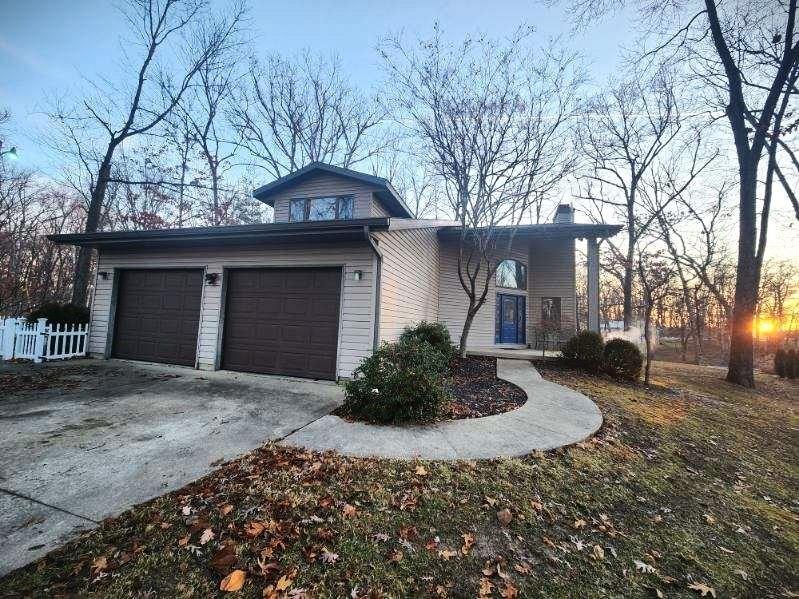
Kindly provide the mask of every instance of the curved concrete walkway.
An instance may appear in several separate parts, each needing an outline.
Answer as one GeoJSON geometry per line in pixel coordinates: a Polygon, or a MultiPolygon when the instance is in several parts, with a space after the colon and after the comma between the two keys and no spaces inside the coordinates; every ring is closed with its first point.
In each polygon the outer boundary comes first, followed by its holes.
{"type": "Polygon", "coordinates": [[[286,437],[281,443],[320,451],[333,450],[346,455],[409,459],[417,458],[446,460],[495,458],[527,455],[537,450],[548,450],[582,441],[594,434],[604,421],[596,404],[582,394],[557,384],[544,380],[529,362],[509,359],[497,359],[498,376],[521,387],[528,396],[527,402],[516,410],[488,417],[448,421],[435,424],[403,427],[374,425],[357,422],[349,422],[333,415],[324,416],[286,437]]]}

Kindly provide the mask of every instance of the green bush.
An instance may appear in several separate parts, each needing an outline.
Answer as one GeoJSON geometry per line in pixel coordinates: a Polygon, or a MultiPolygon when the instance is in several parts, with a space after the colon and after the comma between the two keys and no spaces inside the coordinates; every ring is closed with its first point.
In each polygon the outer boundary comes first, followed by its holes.
{"type": "Polygon", "coordinates": [[[450,397],[444,385],[444,378],[450,359],[428,343],[414,339],[407,339],[396,343],[385,343],[370,356],[364,359],[354,374],[354,378],[345,384],[346,398],[341,410],[344,414],[373,423],[390,424],[429,422],[437,418],[450,397]]]}
{"type": "Polygon", "coordinates": [[[793,379],[799,376],[799,357],[795,349],[789,349],[786,355],[785,362],[785,376],[788,378],[793,379]]]}
{"type": "Polygon", "coordinates": [[[603,354],[603,367],[606,372],[612,376],[625,380],[634,381],[638,380],[643,366],[643,355],[636,345],[627,340],[615,338],[608,341],[605,346],[603,354]]]}
{"type": "Polygon", "coordinates": [[[775,373],[778,377],[783,378],[786,376],[786,353],[784,349],[779,349],[775,351],[774,360],[774,367],[775,373]]]}
{"type": "Polygon", "coordinates": [[[565,360],[572,365],[580,367],[592,372],[598,371],[602,363],[604,341],[599,333],[592,331],[582,331],[568,340],[562,349],[562,355],[565,360]]]}
{"type": "Polygon", "coordinates": [[[400,337],[401,342],[417,341],[426,342],[444,355],[450,358],[454,355],[455,348],[451,340],[449,330],[443,324],[424,321],[420,321],[415,327],[406,327],[403,331],[400,337]]]}
{"type": "Polygon", "coordinates": [[[52,302],[43,304],[29,313],[26,318],[29,322],[33,322],[41,318],[46,318],[50,323],[67,324],[85,324],[89,322],[90,318],[90,313],[87,307],[69,303],[63,303],[52,302]]]}

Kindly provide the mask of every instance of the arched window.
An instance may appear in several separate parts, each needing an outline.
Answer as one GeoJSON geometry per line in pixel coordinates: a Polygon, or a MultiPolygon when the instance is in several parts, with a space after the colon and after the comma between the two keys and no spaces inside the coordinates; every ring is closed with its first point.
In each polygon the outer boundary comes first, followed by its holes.
{"type": "Polygon", "coordinates": [[[526,265],[519,261],[512,259],[506,259],[501,262],[496,272],[496,287],[525,290],[527,289],[527,269],[526,265]]]}

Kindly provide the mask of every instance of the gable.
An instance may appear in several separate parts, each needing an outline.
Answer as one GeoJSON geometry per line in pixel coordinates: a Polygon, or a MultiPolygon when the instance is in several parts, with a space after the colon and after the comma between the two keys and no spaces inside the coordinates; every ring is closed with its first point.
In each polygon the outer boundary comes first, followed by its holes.
{"type": "Polygon", "coordinates": [[[294,198],[303,198],[322,197],[332,195],[351,195],[356,199],[355,218],[364,218],[381,215],[408,218],[410,214],[403,201],[386,179],[351,170],[321,163],[314,163],[256,189],[252,194],[255,198],[275,208],[276,221],[288,208],[287,202],[294,198]]]}

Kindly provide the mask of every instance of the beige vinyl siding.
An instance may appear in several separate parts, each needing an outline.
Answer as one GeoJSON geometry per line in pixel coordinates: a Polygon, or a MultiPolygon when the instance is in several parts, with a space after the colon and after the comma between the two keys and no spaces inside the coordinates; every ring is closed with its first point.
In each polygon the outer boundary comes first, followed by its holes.
{"type": "Polygon", "coordinates": [[[379,333],[381,341],[395,341],[405,327],[423,321],[438,321],[439,261],[439,247],[436,228],[415,228],[375,233],[382,256],[380,300],[380,318],[379,333]]]}
{"type": "Polygon", "coordinates": [[[541,323],[541,297],[561,297],[561,322],[563,330],[573,331],[576,327],[575,243],[573,239],[554,239],[552,240],[536,240],[530,244],[528,270],[529,286],[528,313],[533,317],[528,319],[528,331],[541,323]]]}
{"type": "Polygon", "coordinates": [[[374,193],[371,204],[371,217],[391,217],[391,215],[380,200],[379,200],[374,193]]]}
{"type": "MultiPolygon", "coordinates": [[[[458,242],[447,242],[441,244],[440,257],[440,277],[439,320],[447,326],[453,339],[456,343],[460,340],[469,304],[468,298],[460,282],[458,275],[458,242]]],[[[495,345],[495,310],[497,289],[492,276],[485,302],[474,318],[467,343],[467,347],[481,347],[495,345]]],[[[496,259],[512,258],[528,264],[529,256],[526,244],[517,241],[508,254],[497,252],[496,259]]],[[[511,290],[501,289],[502,293],[525,295],[525,290],[511,290]]],[[[477,284],[478,293],[482,290],[485,276],[481,276],[477,284]]],[[[530,304],[529,299],[526,303],[527,322],[530,322],[530,304]]],[[[528,288],[530,283],[528,267],[528,288]]]]}
{"type": "MultiPolygon", "coordinates": [[[[367,245],[311,244],[285,247],[269,246],[258,248],[223,248],[161,251],[143,250],[132,253],[101,252],[97,270],[110,272],[122,268],[143,268],[194,267],[221,274],[217,286],[204,285],[202,300],[197,364],[200,369],[214,369],[216,364],[223,283],[222,276],[224,268],[247,267],[283,267],[342,266],[344,270],[338,356],[338,376],[348,377],[363,358],[371,354],[374,336],[375,255],[367,245]],[[356,269],[365,273],[361,281],[355,281],[353,273],[356,269]]],[[[98,279],[92,311],[92,322],[89,352],[100,357],[105,353],[113,283],[113,276],[106,280],[98,279]]]]}
{"type": "Polygon", "coordinates": [[[272,198],[274,202],[274,222],[289,222],[289,204],[291,199],[317,197],[335,195],[354,195],[354,218],[369,218],[373,216],[374,194],[375,188],[364,183],[348,178],[326,173],[318,173],[296,185],[290,187],[276,194],[272,198]]]}

